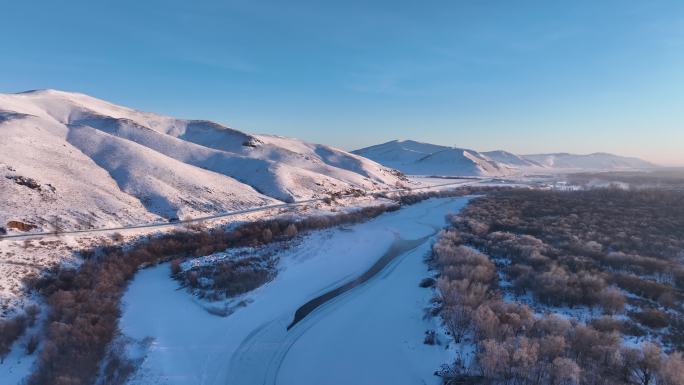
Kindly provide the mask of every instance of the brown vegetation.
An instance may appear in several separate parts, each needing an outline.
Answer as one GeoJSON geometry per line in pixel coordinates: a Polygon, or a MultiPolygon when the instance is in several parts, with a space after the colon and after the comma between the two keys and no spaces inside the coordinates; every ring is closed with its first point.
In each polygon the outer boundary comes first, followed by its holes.
{"type": "MultiPolygon", "coordinates": [[[[462,214],[454,219],[454,227],[459,230],[460,242],[477,248],[491,255],[505,257],[511,262],[502,268],[517,294],[530,293],[541,303],[557,306],[565,305],[570,306],[584,305],[602,308],[607,315],[621,312],[628,301],[632,306],[680,310],[667,316],[671,324],[682,318],[681,307],[684,297],[684,268],[682,261],[684,246],[684,193],[650,190],[628,191],[608,189],[576,192],[561,192],[521,190],[495,194],[475,200],[462,214]],[[625,298],[624,291],[644,300],[638,301],[625,298]]],[[[650,317],[636,317],[637,322],[650,317]]],[[[684,341],[671,341],[677,345],[684,341]]]]}
{"type": "Polygon", "coordinates": [[[8,229],[15,229],[21,231],[29,231],[34,229],[38,227],[37,226],[32,224],[14,220],[12,220],[7,222],[6,227],[8,229]]]}
{"type": "MultiPolygon", "coordinates": [[[[2,362],[11,349],[15,341],[24,334],[27,328],[33,326],[37,319],[39,312],[39,308],[35,305],[31,305],[24,309],[24,314],[20,314],[10,319],[0,319],[0,364],[2,362]]],[[[36,349],[27,348],[30,354],[36,349]]]]}
{"type": "Polygon", "coordinates": [[[1,364],[8,353],[9,353],[13,344],[24,332],[27,326],[27,317],[23,314],[8,320],[0,319],[0,362],[1,364]]]}
{"type": "Polygon", "coordinates": [[[186,271],[182,271],[179,266],[174,264],[179,260],[172,261],[172,273],[174,277],[182,282],[201,298],[206,298],[210,300],[217,300],[231,297],[254,290],[270,280],[275,276],[275,260],[269,256],[255,256],[236,260],[227,260],[218,262],[208,266],[195,267],[186,271]]]}
{"type": "Polygon", "coordinates": [[[438,287],[442,306],[441,314],[447,329],[457,342],[466,340],[474,344],[477,352],[475,363],[463,373],[457,364],[444,380],[448,382],[467,374],[494,384],[537,385],[554,384],[684,384],[684,361],[678,352],[666,354],[656,341],[635,348],[622,345],[621,334],[646,328],[652,333],[666,326],[672,330],[661,335],[671,350],[682,350],[681,340],[676,337],[681,314],[673,309],[681,309],[684,272],[681,263],[684,238],[684,195],[675,192],[603,190],[576,192],[562,192],[518,190],[496,193],[476,199],[457,216],[452,218],[452,229],[442,232],[434,248],[433,264],[440,272],[438,287]],[[605,315],[586,324],[573,319],[569,320],[552,314],[536,315],[529,305],[501,300],[504,289],[516,294],[531,293],[538,302],[551,306],[570,306],[583,305],[601,308],[605,315]],[[627,313],[640,327],[610,316],[624,311],[626,302],[638,310],[627,313]],[[511,287],[499,287],[498,269],[511,287]],[[625,298],[624,290],[642,299],[625,298]],[[495,256],[496,265],[487,255],[495,256]]]}

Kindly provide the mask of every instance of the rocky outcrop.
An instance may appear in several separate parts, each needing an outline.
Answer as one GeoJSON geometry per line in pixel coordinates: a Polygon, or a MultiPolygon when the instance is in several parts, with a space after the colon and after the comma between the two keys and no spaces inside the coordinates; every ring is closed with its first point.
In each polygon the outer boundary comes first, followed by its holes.
{"type": "Polygon", "coordinates": [[[19,221],[12,220],[12,221],[7,222],[6,227],[8,229],[15,229],[21,231],[29,231],[34,229],[38,227],[37,226],[32,224],[19,221]]]}
{"type": "Polygon", "coordinates": [[[16,175],[18,176],[6,176],[6,178],[12,180],[16,183],[20,185],[28,187],[35,190],[41,190],[41,186],[35,179],[16,175]]]}

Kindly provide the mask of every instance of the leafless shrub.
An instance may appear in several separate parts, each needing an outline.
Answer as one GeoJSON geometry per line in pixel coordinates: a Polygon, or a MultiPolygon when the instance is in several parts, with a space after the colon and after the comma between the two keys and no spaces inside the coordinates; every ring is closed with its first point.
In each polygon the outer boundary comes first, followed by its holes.
{"type": "Polygon", "coordinates": [[[657,383],[664,385],[684,385],[684,360],[680,352],[675,352],[664,359],[660,366],[658,374],[657,383]]]}
{"type": "Polygon", "coordinates": [[[181,265],[182,261],[180,258],[176,258],[171,261],[170,265],[171,271],[172,276],[176,276],[181,273],[182,270],[181,265]]]}
{"type": "Polygon", "coordinates": [[[473,200],[459,215],[450,217],[451,229],[442,232],[433,249],[432,263],[440,272],[438,286],[445,325],[457,338],[470,332],[478,352],[475,366],[489,384],[524,385],[586,384],[591,385],[642,385],[681,384],[684,365],[680,353],[665,354],[657,343],[649,343],[637,348],[621,347],[621,333],[644,336],[664,327],[664,340],[679,350],[683,341],[676,336],[684,329],[679,308],[682,301],[680,290],[684,285],[684,274],[678,258],[684,245],[684,194],[649,190],[635,191],[596,190],[581,192],[506,191],[473,200]],[[531,292],[539,302],[551,305],[577,305],[600,306],[607,315],[622,312],[627,301],[623,291],[642,297],[631,301],[629,316],[641,325],[605,316],[585,324],[551,315],[535,317],[527,306],[501,302],[495,277],[495,265],[491,272],[488,254],[506,258],[507,263],[497,262],[499,268],[513,285],[512,292],[520,294],[531,292]]]}
{"type": "Polygon", "coordinates": [[[290,238],[292,238],[297,235],[298,231],[296,225],[292,223],[288,225],[283,233],[285,237],[290,238]]]}
{"type": "Polygon", "coordinates": [[[267,228],[262,231],[262,240],[264,243],[268,243],[272,241],[273,237],[273,232],[268,228],[267,228]]]}
{"type": "Polygon", "coordinates": [[[1,364],[8,353],[9,353],[14,343],[24,332],[27,326],[27,318],[22,314],[10,319],[0,319],[0,362],[1,364]]]}
{"type": "Polygon", "coordinates": [[[429,345],[434,345],[438,344],[436,332],[433,330],[429,330],[425,332],[424,343],[424,344],[429,345]]]}
{"type": "Polygon", "coordinates": [[[614,288],[605,288],[599,295],[599,303],[602,308],[606,314],[614,314],[620,312],[624,309],[625,302],[625,298],[623,294],[618,289],[614,288]]]}
{"type": "Polygon", "coordinates": [[[647,309],[642,311],[630,313],[630,317],[637,321],[641,324],[650,328],[663,328],[669,326],[669,321],[667,313],[660,311],[656,309],[647,309]]]}
{"type": "Polygon", "coordinates": [[[39,338],[37,334],[32,334],[29,338],[26,344],[26,354],[30,355],[34,353],[38,346],[39,342],[39,338]]]}
{"type": "Polygon", "coordinates": [[[25,312],[27,319],[27,325],[30,327],[34,326],[38,316],[40,312],[40,308],[39,306],[35,304],[31,304],[25,308],[25,312]]]}

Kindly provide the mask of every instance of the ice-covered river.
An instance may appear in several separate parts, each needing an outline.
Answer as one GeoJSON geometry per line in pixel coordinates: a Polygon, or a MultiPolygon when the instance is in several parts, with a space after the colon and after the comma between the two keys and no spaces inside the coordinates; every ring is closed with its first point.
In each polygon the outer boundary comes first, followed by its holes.
{"type": "Polygon", "coordinates": [[[432,290],[420,288],[418,284],[428,273],[423,259],[428,252],[437,229],[444,225],[446,213],[459,211],[467,203],[465,197],[429,200],[348,228],[322,231],[307,235],[303,241],[281,255],[278,277],[246,296],[250,304],[227,317],[211,316],[169,277],[169,267],[164,265],[144,270],[137,275],[125,295],[121,329],[124,335],[135,340],[153,338],[140,369],[130,382],[134,384],[290,384],[294,385],[345,384],[439,384],[439,379],[432,374],[441,364],[449,361],[453,354],[442,346],[423,345],[425,330],[438,328],[436,319],[424,319],[424,309],[429,306],[432,290]]]}

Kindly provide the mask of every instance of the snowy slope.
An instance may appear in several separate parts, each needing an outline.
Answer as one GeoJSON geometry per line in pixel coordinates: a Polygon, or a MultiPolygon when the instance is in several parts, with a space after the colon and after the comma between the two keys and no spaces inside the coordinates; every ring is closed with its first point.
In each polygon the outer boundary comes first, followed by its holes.
{"type": "Polygon", "coordinates": [[[91,225],[111,225],[119,223],[130,223],[136,220],[152,220],[157,217],[146,210],[138,199],[121,191],[116,182],[108,172],[101,168],[91,159],[65,140],[67,129],[62,125],[34,117],[0,121],[0,219],[0,227],[10,220],[21,220],[38,224],[51,221],[54,217],[68,219],[69,223],[72,227],[87,227],[91,225]],[[10,179],[18,176],[33,178],[40,184],[39,188],[29,188],[10,179]]]}
{"type": "Polygon", "coordinates": [[[395,140],[390,142],[353,151],[354,153],[376,161],[389,167],[393,167],[407,174],[422,175],[463,176],[491,176],[508,175],[516,172],[516,168],[499,162],[473,150],[429,144],[408,140],[399,141],[395,140]]]}
{"type": "Polygon", "coordinates": [[[551,154],[518,155],[502,150],[483,152],[406,140],[400,141],[397,140],[360,149],[351,152],[373,160],[386,166],[395,168],[409,174],[419,175],[464,176],[499,176],[517,174],[525,172],[563,172],[587,170],[602,170],[606,171],[651,169],[658,166],[640,159],[620,156],[604,153],[581,155],[563,153],[551,154]]]}
{"type": "Polygon", "coordinates": [[[419,160],[431,154],[449,149],[450,147],[418,142],[410,140],[395,140],[382,144],[376,145],[353,151],[353,153],[378,161],[384,164],[393,164],[399,166],[403,166],[419,160]]]}
{"type": "Polygon", "coordinates": [[[238,208],[245,208],[273,202],[272,200],[262,196],[249,186],[217,173],[197,168],[166,156],[146,147],[86,126],[76,126],[71,129],[67,138],[69,142],[88,156],[113,177],[122,191],[139,198],[142,204],[151,212],[167,218],[172,217],[184,217],[185,211],[190,215],[197,213],[220,212],[238,208]]]}
{"type": "Polygon", "coordinates": [[[356,188],[367,190],[382,189],[402,184],[405,179],[401,174],[362,157],[327,146],[307,143],[298,140],[264,135],[250,135],[209,121],[180,119],[134,110],[81,94],[50,90],[43,90],[14,94],[0,94],[0,222],[0,228],[12,219],[45,227],[51,217],[61,217],[65,228],[83,228],[108,224],[122,224],[216,212],[282,201],[293,201],[356,188]],[[23,182],[27,177],[41,187],[29,187],[23,182]]]}
{"type": "Polygon", "coordinates": [[[513,167],[519,167],[523,168],[530,167],[544,167],[543,165],[531,159],[526,158],[506,151],[500,150],[492,151],[482,152],[483,155],[490,159],[500,163],[506,164],[513,167]]]}

